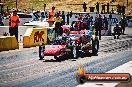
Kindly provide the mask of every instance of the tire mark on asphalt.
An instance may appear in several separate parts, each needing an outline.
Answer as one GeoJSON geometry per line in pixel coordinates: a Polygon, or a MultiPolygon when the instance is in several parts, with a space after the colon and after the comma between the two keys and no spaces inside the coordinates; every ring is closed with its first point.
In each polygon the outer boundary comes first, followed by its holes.
{"type": "MultiPolygon", "coordinates": [[[[20,87],[37,86],[38,87],[61,87],[63,83],[63,86],[66,87],[73,87],[77,85],[76,80],[75,81],[74,75],[77,69],[77,67],[73,67],[73,68],[67,70],[54,74],[47,76],[45,76],[41,78],[32,80],[33,81],[29,81],[18,85],[15,85],[15,87],[19,86],[20,87]]],[[[99,73],[106,72],[112,69],[129,61],[132,60],[132,55],[131,53],[132,51],[125,51],[127,52],[122,53],[124,52],[118,53],[120,54],[115,55],[105,58],[94,61],[93,61],[89,63],[84,64],[84,66],[89,73],[99,73]]]]}
{"type": "MultiPolygon", "coordinates": [[[[22,74],[22,71],[21,71],[22,69],[20,69],[20,72],[17,71],[15,72],[15,71],[13,73],[10,73],[11,74],[11,76],[16,76],[16,73],[20,73],[20,74],[17,74],[18,77],[20,77],[25,74],[22,74]],[[15,75],[13,73],[15,73],[15,75]],[[21,74],[22,74],[22,75],[21,74]]],[[[31,66],[29,64],[30,68],[31,68],[32,65],[31,66]]],[[[37,74],[37,71],[35,72],[34,73],[37,74]]],[[[10,75],[8,75],[7,77],[10,77],[10,75]]],[[[41,66],[40,64],[38,67],[41,66]]],[[[34,66],[32,68],[34,68],[34,66]]],[[[38,72],[39,74],[40,72],[38,72]]],[[[34,75],[33,73],[32,75],[34,75]]],[[[52,68],[52,65],[51,68],[52,68]]],[[[34,70],[31,70],[34,71],[34,70]]],[[[41,70],[42,73],[42,70],[41,70]]],[[[27,72],[24,72],[27,73],[27,72]]],[[[28,74],[27,74],[28,77],[28,74]]],[[[25,70],[25,71],[27,71],[25,70]]],[[[24,77],[26,76],[26,75],[24,77]]],[[[58,65],[59,66],[59,65],[58,65]]],[[[37,67],[37,66],[36,66],[37,67]]],[[[31,73],[30,73],[31,74],[31,73]]]]}

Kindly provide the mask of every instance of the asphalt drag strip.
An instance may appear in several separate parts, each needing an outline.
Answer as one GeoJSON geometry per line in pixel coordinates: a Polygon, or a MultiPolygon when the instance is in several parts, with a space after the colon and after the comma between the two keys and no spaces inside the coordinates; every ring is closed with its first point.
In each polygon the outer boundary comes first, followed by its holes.
{"type": "MultiPolygon", "coordinates": [[[[14,50],[8,51],[0,52],[0,65],[12,63],[20,60],[33,59],[37,59],[38,57],[38,45],[37,47],[27,48],[26,48],[19,50],[14,50]]],[[[121,36],[120,39],[113,39],[113,36],[106,36],[102,37],[102,40],[100,42],[100,48],[103,48],[109,46],[113,43],[115,43],[117,41],[122,40],[129,39],[132,37],[125,35],[123,36],[121,36]],[[115,42],[113,42],[114,40],[115,42]]],[[[46,48],[50,47],[48,46],[50,45],[46,45],[46,48]]]]}
{"type": "MultiPolygon", "coordinates": [[[[64,70],[58,73],[51,74],[46,76],[41,76],[43,77],[39,78],[33,80],[18,84],[17,83],[13,85],[12,86],[16,87],[27,87],[31,86],[40,87],[73,87],[78,85],[78,83],[77,83],[75,78],[75,74],[77,70],[77,66],[73,67],[69,68],[71,69],[64,70]]],[[[94,61],[88,62],[84,64],[83,63],[84,67],[88,73],[103,73],[108,71],[123,64],[132,60],[132,50],[127,50],[127,51],[116,53],[112,53],[112,55],[105,57],[101,57],[98,59],[94,61]]],[[[6,85],[7,86],[11,86],[11,85],[12,84],[8,85],[10,84],[6,85]]]]}
{"type": "Polygon", "coordinates": [[[87,71],[87,72],[92,73],[101,73],[106,72],[112,69],[129,61],[132,60],[132,49],[131,51],[132,43],[132,38],[130,37],[125,37],[121,39],[117,39],[113,40],[112,38],[114,37],[109,37],[109,38],[100,42],[100,48],[98,56],[87,57],[81,58],[76,59],[73,61],[70,59],[59,62],[43,62],[38,60],[38,51],[37,53],[38,48],[36,47],[35,46],[35,50],[29,51],[24,51],[25,54],[26,52],[29,53],[23,56],[22,52],[18,53],[11,53],[10,55],[12,56],[18,54],[18,55],[19,56],[10,58],[10,56],[5,57],[5,60],[4,57],[5,56],[3,53],[0,63],[1,67],[0,65],[0,86],[3,87],[13,86],[18,87],[29,87],[33,86],[42,87],[73,87],[77,85],[78,85],[75,78],[75,72],[76,74],[78,64],[83,64],[87,71]],[[32,53],[33,51],[33,55],[32,53]]]}

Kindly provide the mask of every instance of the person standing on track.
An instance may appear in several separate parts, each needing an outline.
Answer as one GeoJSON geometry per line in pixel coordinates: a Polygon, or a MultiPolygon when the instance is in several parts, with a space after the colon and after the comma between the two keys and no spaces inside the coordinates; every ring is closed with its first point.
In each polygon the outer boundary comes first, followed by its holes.
{"type": "Polygon", "coordinates": [[[124,14],[123,17],[121,19],[120,23],[122,31],[122,33],[123,35],[125,31],[125,27],[127,26],[127,20],[124,14]]]}
{"type": "Polygon", "coordinates": [[[67,25],[69,25],[69,18],[70,16],[69,11],[66,16],[67,16],[67,25]]]}
{"type": "Polygon", "coordinates": [[[105,18],[105,14],[103,20],[103,25],[106,30],[108,30],[108,21],[106,16],[105,18]]]}
{"type": "Polygon", "coordinates": [[[62,12],[62,16],[63,22],[62,20],[62,25],[65,25],[65,14],[63,10],[62,12]]]}
{"type": "Polygon", "coordinates": [[[101,40],[101,31],[103,23],[102,24],[103,21],[101,16],[100,13],[98,18],[96,18],[95,23],[96,36],[100,35],[99,36],[99,40],[101,40]]]}
{"type": "Polygon", "coordinates": [[[0,26],[4,26],[2,19],[2,16],[0,12],[0,26]]]}
{"type": "Polygon", "coordinates": [[[9,30],[10,36],[16,35],[15,36],[18,42],[18,23],[20,23],[20,20],[18,14],[17,16],[17,11],[13,11],[13,14],[10,16],[9,21],[9,30]]]}

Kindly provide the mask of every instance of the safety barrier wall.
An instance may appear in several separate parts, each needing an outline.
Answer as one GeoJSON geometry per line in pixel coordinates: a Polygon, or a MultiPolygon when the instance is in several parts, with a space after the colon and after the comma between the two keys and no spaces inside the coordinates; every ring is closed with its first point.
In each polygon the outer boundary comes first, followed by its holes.
{"type": "MultiPolygon", "coordinates": [[[[23,38],[25,31],[26,33],[27,28],[32,28],[34,26],[19,26],[18,29],[18,42],[23,42],[23,38]]],[[[8,37],[10,35],[9,30],[9,26],[0,26],[0,36],[4,36],[2,35],[6,33],[8,37]]]]}
{"type": "Polygon", "coordinates": [[[17,41],[15,36],[0,36],[0,51],[5,51],[10,50],[19,49],[19,45],[17,41]]]}
{"type": "Polygon", "coordinates": [[[25,33],[23,39],[23,47],[31,47],[40,45],[41,42],[44,42],[44,44],[47,44],[47,29],[45,28],[28,28],[25,33]]]}
{"type": "MultiPolygon", "coordinates": [[[[18,42],[23,42],[23,37],[25,33],[28,28],[32,28],[36,26],[19,26],[18,29],[18,42]]],[[[52,41],[55,37],[55,31],[53,31],[53,27],[47,27],[45,28],[49,31],[46,31],[49,33],[47,33],[50,41],[52,41]]],[[[9,26],[0,26],[0,36],[4,36],[2,35],[6,32],[8,36],[10,35],[9,30],[9,26]]]]}
{"type": "MultiPolygon", "coordinates": [[[[35,26],[19,26],[18,29],[18,42],[23,42],[23,38],[25,33],[28,28],[32,28],[35,26]]],[[[49,41],[53,41],[55,38],[55,30],[54,32],[53,27],[46,27],[47,31],[47,36],[49,41]]],[[[6,31],[7,35],[11,35],[9,33],[9,26],[0,26],[0,36],[4,36],[3,35],[6,31]]],[[[107,30],[102,30],[101,34],[103,35],[107,35],[108,31],[107,33],[107,30]]]]}

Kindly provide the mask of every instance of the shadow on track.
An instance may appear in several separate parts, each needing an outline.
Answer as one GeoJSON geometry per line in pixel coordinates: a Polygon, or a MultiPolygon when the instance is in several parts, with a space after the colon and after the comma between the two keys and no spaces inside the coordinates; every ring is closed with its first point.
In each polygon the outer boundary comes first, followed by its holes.
{"type": "Polygon", "coordinates": [[[51,60],[44,59],[43,62],[61,62],[67,60],[75,61],[80,58],[82,58],[94,56],[98,56],[98,53],[97,55],[87,54],[82,54],[84,55],[80,55],[76,58],[71,57],[73,56],[67,55],[56,58],[58,59],[53,58],[55,59],[49,59],[51,60]]]}

